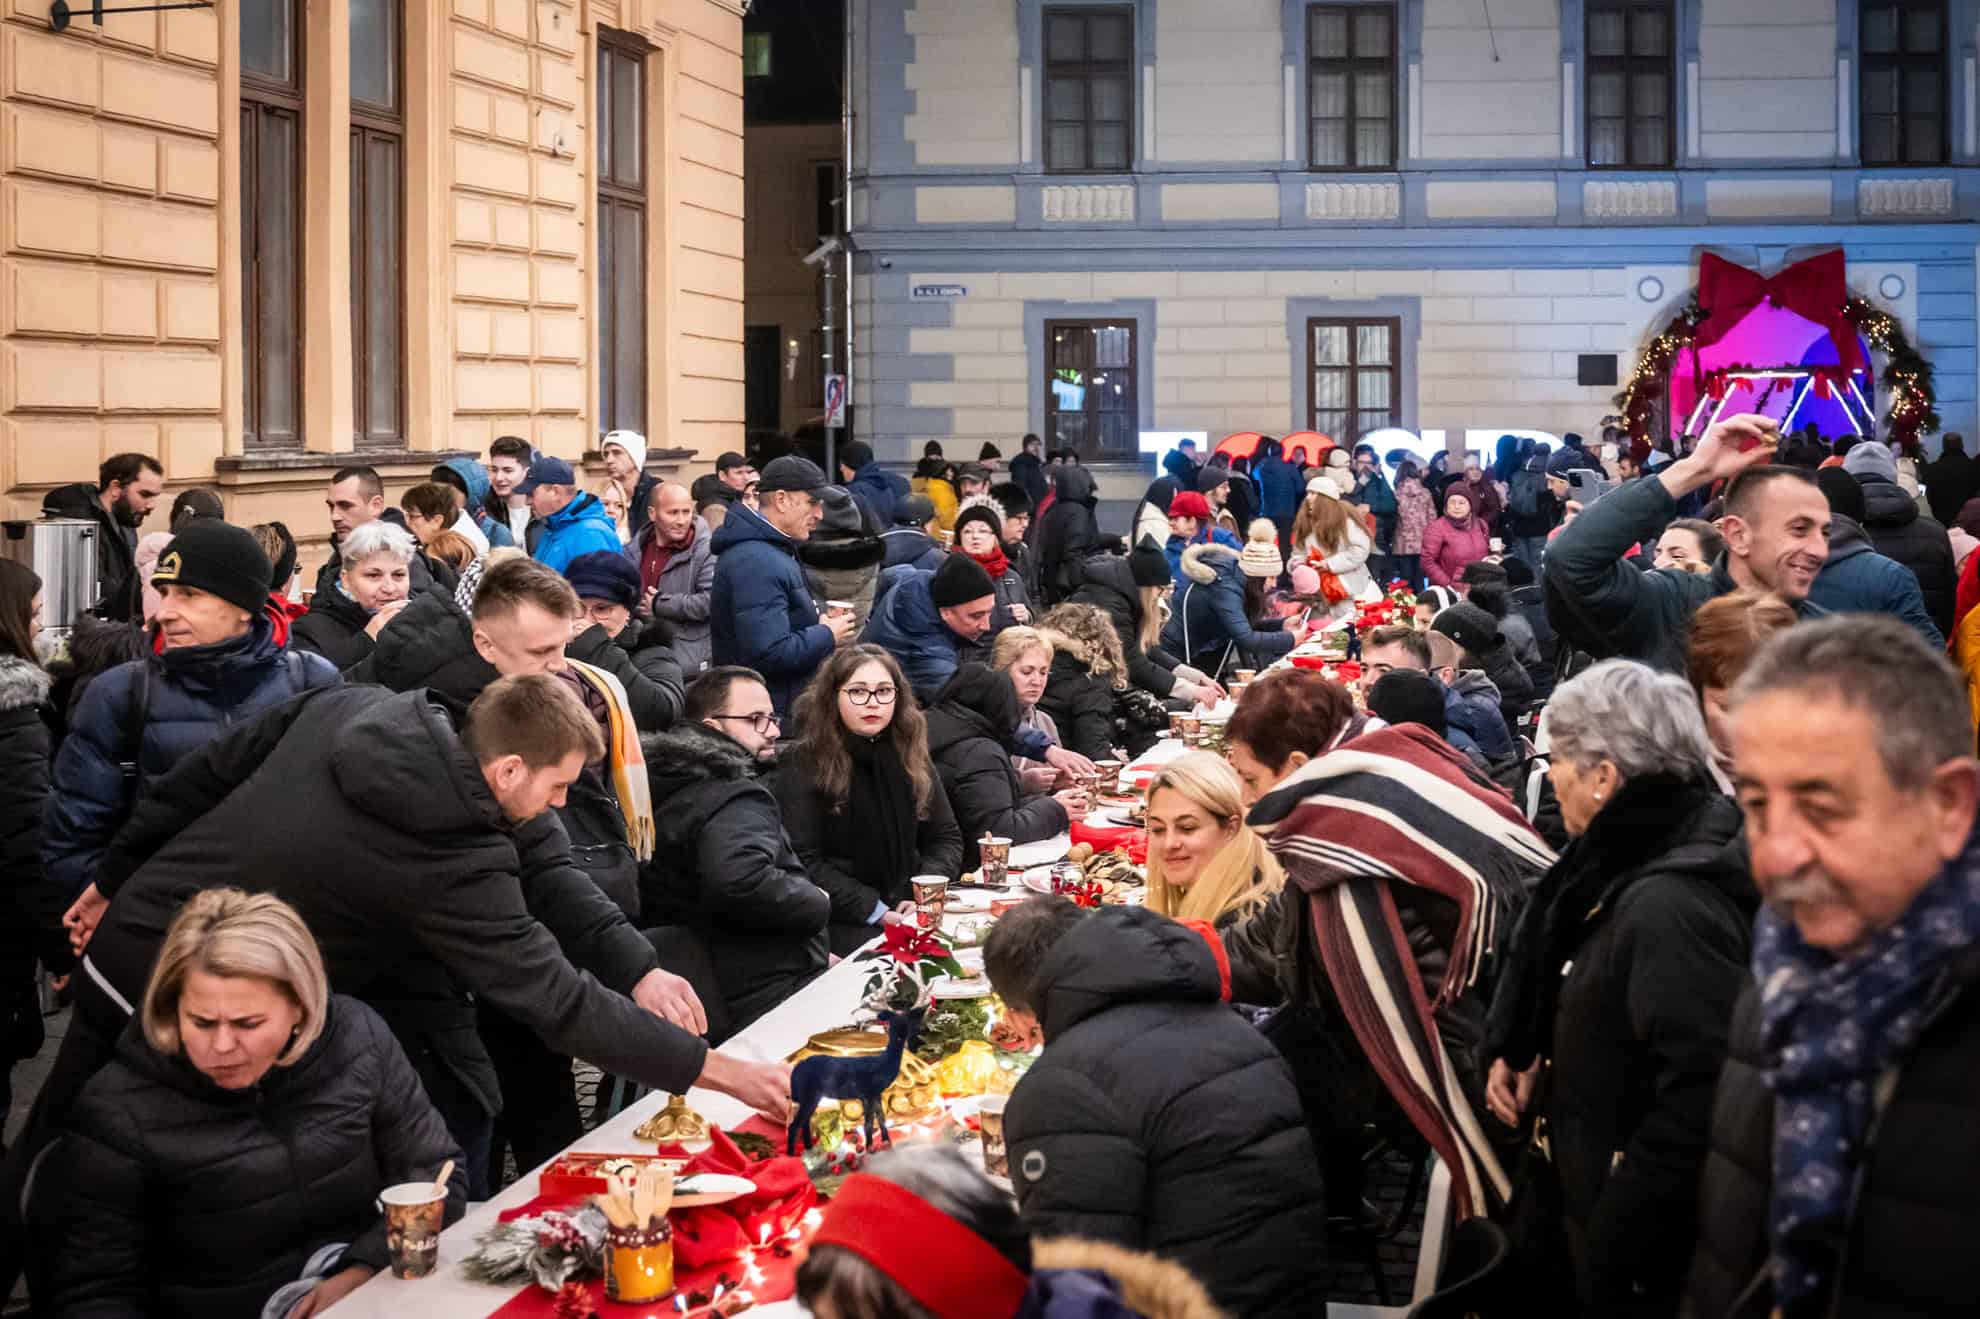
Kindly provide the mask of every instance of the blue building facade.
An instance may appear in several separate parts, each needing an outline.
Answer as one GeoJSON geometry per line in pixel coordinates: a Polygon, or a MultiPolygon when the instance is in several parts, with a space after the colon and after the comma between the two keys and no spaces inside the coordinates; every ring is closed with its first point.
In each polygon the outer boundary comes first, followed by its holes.
{"type": "Polygon", "coordinates": [[[1138,431],[1361,433],[1374,428],[1594,430],[1645,344],[1691,297],[1706,250],[1766,273],[1831,247],[1847,253],[1850,291],[1890,314],[1934,365],[1943,429],[1972,433],[1976,420],[1976,256],[1980,153],[1976,0],[1635,0],[1336,0],[854,0],[854,396],[861,432],[884,460],[906,462],[934,437],[955,457],[1032,432],[1076,446],[1127,483],[1138,431]]]}

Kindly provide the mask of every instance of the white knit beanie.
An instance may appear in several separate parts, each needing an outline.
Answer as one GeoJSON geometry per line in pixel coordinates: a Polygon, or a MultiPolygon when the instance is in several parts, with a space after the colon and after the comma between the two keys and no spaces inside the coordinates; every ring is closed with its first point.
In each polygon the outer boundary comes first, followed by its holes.
{"type": "Polygon", "coordinates": [[[1250,525],[1247,542],[1240,556],[1240,568],[1245,575],[1253,578],[1275,579],[1284,572],[1284,560],[1278,549],[1276,527],[1270,520],[1259,518],[1250,525]]]}

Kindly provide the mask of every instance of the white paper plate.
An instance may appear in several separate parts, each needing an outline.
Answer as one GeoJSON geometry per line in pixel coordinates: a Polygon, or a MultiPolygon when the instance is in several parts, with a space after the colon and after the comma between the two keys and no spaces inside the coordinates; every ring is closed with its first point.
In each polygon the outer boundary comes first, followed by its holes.
{"type": "Polygon", "coordinates": [[[931,998],[937,1001],[981,998],[990,996],[993,991],[987,979],[980,976],[973,976],[964,980],[950,977],[937,980],[929,993],[931,998]]]}
{"type": "Polygon", "coordinates": [[[749,1179],[732,1175],[704,1173],[676,1180],[671,1207],[680,1208],[722,1204],[752,1193],[756,1190],[756,1184],[749,1179]]]}
{"type": "Polygon", "coordinates": [[[1021,883],[1024,888],[1032,893],[1048,895],[1052,893],[1052,867],[1046,866],[1027,871],[1021,877],[1021,883]]]}

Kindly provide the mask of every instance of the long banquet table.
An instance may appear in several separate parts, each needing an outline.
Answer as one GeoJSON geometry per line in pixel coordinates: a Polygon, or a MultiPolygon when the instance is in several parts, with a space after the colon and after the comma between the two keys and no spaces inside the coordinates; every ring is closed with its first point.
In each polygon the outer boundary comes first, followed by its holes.
{"type": "MultiPolygon", "coordinates": [[[[340,1319],[397,1319],[416,1314],[425,1319],[483,1319],[519,1290],[519,1285],[486,1285],[467,1280],[460,1267],[480,1235],[496,1224],[500,1214],[529,1202],[537,1193],[539,1168],[530,1170],[486,1203],[479,1204],[441,1235],[437,1267],[430,1277],[410,1282],[379,1274],[335,1308],[340,1319]]],[[[813,1034],[847,1024],[857,1007],[872,965],[847,957],[723,1046],[723,1052],[750,1061],[779,1062],[803,1046],[813,1034]]],[[[634,1139],[633,1131],[666,1104],[667,1096],[657,1092],[644,1096],[570,1146],[568,1152],[625,1153],[649,1149],[651,1144],[634,1139]]],[[[1423,1258],[1419,1263],[1417,1297],[1425,1295],[1441,1251],[1445,1178],[1440,1168],[1432,1184],[1423,1258]]],[[[689,1092],[689,1104],[716,1126],[730,1128],[748,1119],[752,1112],[737,1099],[697,1087],[689,1092]]],[[[1014,866],[1062,857],[1070,841],[1064,833],[1056,839],[1013,849],[1014,866]]],[[[1164,739],[1129,768],[1139,770],[1156,768],[1188,750],[1177,739],[1164,739]]],[[[795,1299],[758,1305],[746,1313],[769,1319],[803,1316],[795,1299]]],[[[1385,1311],[1336,1305],[1326,1311],[1332,1316],[1379,1315],[1385,1311]]],[[[1088,819],[1095,824],[1109,823],[1098,810],[1088,819]]],[[[654,1313],[672,1312],[656,1305],[654,1313]]]]}

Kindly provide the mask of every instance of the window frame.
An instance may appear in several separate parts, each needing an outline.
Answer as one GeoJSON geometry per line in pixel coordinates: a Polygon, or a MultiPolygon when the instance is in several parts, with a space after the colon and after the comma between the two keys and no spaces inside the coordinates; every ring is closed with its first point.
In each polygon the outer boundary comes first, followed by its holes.
{"type": "Polygon", "coordinates": [[[1056,5],[1041,10],[1039,99],[1040,154],[1043,172],[1049,175],[1115,175],[1135,172],[1139,163],[1138,102],[1139,34],[1136,7],[1131,4],[1112,5],[1056,5]],[[1072,19],[1087,23],[1096,18],[1123,19],[1128,29],[1127,56],[1123,61],[1097,61],[1060,62],[1052,59],[1050,32],[1055,20],[1072,19]],[[1094,165],[1094,127],[1097,121],[1092,116],[1092,79],[1101,76],[1119,76],[1125,88],[1124,122],[1126,135],[1126,161],[1120,168],[1094,165]],[[1084,164],[1077,167],[1054,166],[1051,148],[1051,133],[1054,122],[1076,122],[1052,116],[1051,87],[1055,80],[1078,77],[1083,87],[1084,115],[1079,121],[1086,129],[1084,164]]]}
{"type": "Polygon", "coordinates": [[[1943,0],[1922,4],[1915,0],[1860,0],[1857,13],[1856,157],[1861,168],[1890,169],[1941,167],[1951,164],[1951,59],[1948,47],[1951,30],[1950,6],[1943,0]],[[1873,53],[1868,50],[1867,27],[1872,10],[1894,10],[1899,13],[1928,8],[1936,11],[1939,19],[1938,49],[1928,55],[1904,51],[1901,19],[1897,52],[1873,53]],[[1908,154],[1907,113],[1905,107],[1904,74],[1928,66],[1936,75],[1939,87],[1937,154],[1932,160],[1913,160],[1908,154]],[[1879,115],[1875,118],[1896,118],[1897,148],[1893,159],[1871,161],[1865,151],[1867,122],[1872,118],[1867,105],[1868,77],[1874,66],[1880,71],[1887,68],[1899,72],[1898,109],[1895,116],[1879,115]]]}
{"type": "MultiPolygon", "coordinates": [[[[1052,356],[1056,333],[1065,330],[1089,331],[1124,328],[1128,332],[1126,368],[1102,368],[1107,370],[1126,369],[1132,386],[1126,411],[1133,419],[1134,432],[1138,438],[1141,414],[1140,323],[1138,317],[1069,316],[1048,318],[1042,323],[1041,370],[1043,397],[1043,432],[1053,438],[1047,447],[1058,447],[1054,418],[1065,414],[1057,406],[1053,389],[1054,371],[1052,356]]],[[[1092,419],[1099,411],[1089,406],[1081,409],[1078,414],[1088,419],[1087,439],[1079,454],[1081,462],[1131,461],[1137,457],[1137,447],[1132,441],[1122,452],[1103,451],[1093,443],[1092,419]]],[[[1089,363],[1088,374],[1094,369],[1089,363]]]]}
{"type": "Polygon", "coordinates": [[[287,452],[305,449],[308,410],[304,399],[307,320],[304,307],[305,219],[309,202],[307,182],[307,12],[302,0],[277,0],[290,5],[289,37],[292,78],[284,83],[253,72],[241,59],[239,81],[242,176],[239,201],[242,209],[242,444],[246,451],[287,452]],[[264,194],[259,164],[262,121],[285,117],[292,125],[291,177],[294,191],[290,227],[291,259],[287,309],[292,350],[287,361],[292,411],[291,428],[271,440],[262,413],[263,358],[258,330],[264,323],[256,308],[264,287],[257,258],[261,229],[255,222],[264,194]]]}
{"type": "Polygon", "coordinates": [[[1582,158],[1585,169],[1601,171],[1659,170],[1676,168],[1678,151],[1677,87],[1678,73],[1678,14],[1676,0],[1586,0],[1583,11],[1582,108],[1582,158]],[[1658,161],[1632,160],[1636,115],[1632,76],[1650,71],[1652,63],[1660,63],[1665,85],[1664,114],[1666,151],[1658,161]],[[1600,163],[1593,161],[1596,117],[1591,87],[1597,73],[1617,73],[1623,77],[1623,161],[1600,163]],[[1666,24],[1665,53],[1661,56],[1636,56],[1629,53],[1634,16],[1639,11],[1658,12],[1666,24]],[[1624,15],[1624,55],[1595,55],[1591,29],[1597,14],[1618,12],[1624,15]]]}
{"type": "Polygon", "coordinates": [[[1398,315],[1365,315],[1360,316],[1310,316],[1305,319],[1306,393],[1306,430],[1329,435],[1337,444],[1348,447],[1360,442],[1363,433],[1357,431],[1349,438],[1323,431],[1319,425],[1315,380],[1321,364],[1317,360],[1315,330],[1322,326],[1341,326],[1349,330],[1350,360],[1344,365],[1329,364],[1329,368],[1347,372],[1348,402],[1344,409],[1327,409],[1347,412],[1351,427],[1358,424],[1358,415],[1365,410],[1359,403],[1359,370],[1387,369],[1391,377],[1390,427],[1403,425],[1403,318],[1398,315]],[[1358,360],[1356,328],[1380,326],[1389,330],[1391,361],[1385,366],[1362,366],[1358,360]]]}
{"type": "Polygon", "coordinates": [[[404,273],[406,267],[408,166],[405,115],[406,97],[405,0],[389,0],[395,25],[392,80],[398,104],[384,107],[349,94],[352,201],[351,227],[352,357],[354,448],[364,451],[403,450],[408,446],[409,385],[408,346],[410,329],[404,273]],[[396,146],[398,173],[395,202],[398,337],[396,421],[390,437],[371,436],[366,430],[372,381],[365,367],[369,359],[369,300],[361,296],[369,251],[368,235],[360,233],[367,210],[360,210],[360,193],[369,196],[366,144],[372,140],[392,142],[396,146]]]}
{"type": "Polygon", "coordinates": [[[597,218],[594,252],[599,299],[597,325],[599,339],[596,429],[601,436],[613,429],[628,428],[647,435],[652,391],[645,377],[652,332],[649,315],[652,159],[650,155],[648,59],[655,51],[636,35],[600,24],[596,29],[597,57],[594,63],[595,142],[593,155],[597,218]],[[608,59],[626,60],[637,70],[637,94],[632,113],[639,133],[637,185],[619,181],[605,155],[609,151],[616,156],[616,116],[607,113],[604,71],[608,59]],[[637,413],[630,428],[622,424],[629,419],[618,393],[621,385],[619,362],[626,350],[617,337],[624,297],[630,291],[635,301],[639,329],[632,377],[638,381],[637,413]],[[640,269],[634,290],[620,276],[616,253],[607,256],[606,244],[618,242],[619,228],[629,216],[637,216],[640,269]]]}
{"type": "Polygon", "coordinates": [[[1401,62],[1400,41],[1401,6],[1397,3],[1334,3],[1310,3],[1303,9],[1303,36],[1306,53],[1305,120],[1308,172],[1334,174],[1392,172],[1400,167],[1402,127],[1400,101],[1401,62]],[[1379,61],[1391,84],[1388,115],[1390,149],[1387,163],[1327,165],[1315,161],[1317,139],[1312,100],[1312,85],[1315,74],[1324,70],[1348,75],[1347,114],[1342,121],[1347,127],[1349,154],[1353,155],[1354,129],[1360,117],[1356,112],[1352,79],[1355,73],[1371,71],[1379,61]],[[1313,26],[1315,17],[1323,11],[1339,11],[1348,19],[1348,56],[1323,59],[1314,53],[1313,26]],[[1355,16],[1371,12],[1386,13],[1389,25],[1388,53],[1380,59],[1353,55],[1355,16]]]}

